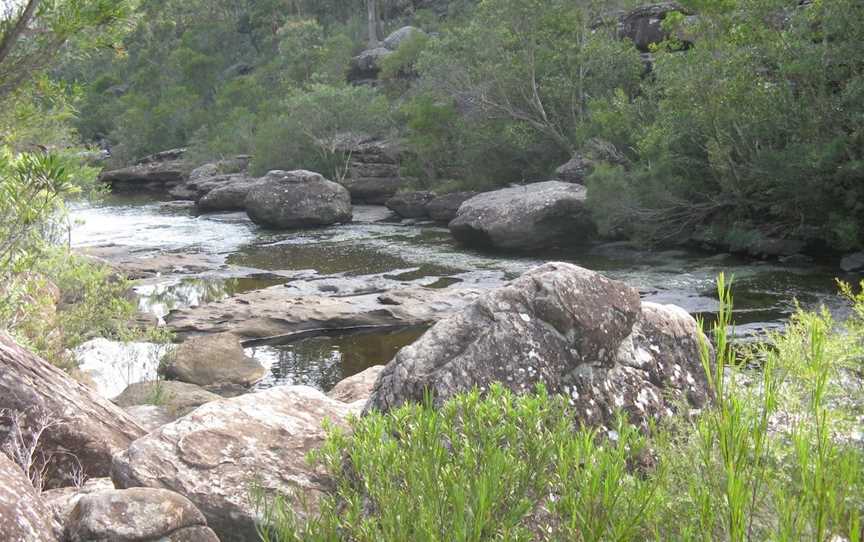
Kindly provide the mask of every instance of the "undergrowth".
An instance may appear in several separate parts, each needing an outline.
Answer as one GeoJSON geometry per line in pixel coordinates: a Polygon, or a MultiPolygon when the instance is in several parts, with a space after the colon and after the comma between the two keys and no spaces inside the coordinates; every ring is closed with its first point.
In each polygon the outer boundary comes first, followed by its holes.
{"type": "Polygon", "coordinates": [[[302,508],[287,495],[263,502],[264,518],[259,532],[265,542],[345,540],[360,541],[463,541],[510,540],[635,541],[649,540],[816,541],[861,541],[861,512],[864,505],[864,450],[857,432],[862,414],[861,364],[864,333],[864,297],[843,289],[855,304],[855,316],[840,330],[827,312],[797,312],[784,331],[744,355],[733,351],[727,334],[733,299],[722,275],[717,283],[722,308],[711,330],[713,352],[704,336],[702,358],[714,404],[694,416],[670,418],[643,435],[621,417],[608,435],[580,425],[564,401],[540,388],[530,395],[517,396],[498,384],[483,396],[477,391],[456,397],[439,410],[427,405],[407,405],[389,413],[353,419],[351,433],[331,429],[326,444],[309,458],[332,476],[335,489],[305,521],[294,511],[302,508]]]}

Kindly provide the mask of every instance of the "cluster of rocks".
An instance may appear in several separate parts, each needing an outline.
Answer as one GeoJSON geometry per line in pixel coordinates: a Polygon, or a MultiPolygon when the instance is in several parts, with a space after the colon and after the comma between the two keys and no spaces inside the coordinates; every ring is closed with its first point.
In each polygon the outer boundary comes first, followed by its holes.
{"type": "MultiPolygon", "coordinates": [[[[386,411],[430,394],[438,404],[455,394],[499,382],[518,393],[531,391],[539,384],[569,399],[579,420],[602,429],[607,427],[616,411],[622,410],[641,426],[684,407],[701,408],[708,398],[700,361],[700,338],[695,320],[679,308],[641,302],[637,290],[571,264],[553,263],[536,268],[501,288],[474,295],[445,314],[433,315],[436,304],[427,304],[429,318],[440,320],[423,337],[401,351],[386,367],[373,367],[340,383],[328,394],[304,386],[284,386],[224,399],[191,384],[168,382],[134,384],[112,403],[0,335],[0,408],[33,414],[24,425],[27,437],[39,427],[36,412],[48,413],[51,421],[39,440],[41,454],[52,459],[47,469],[46,491],[39,495],[19,467],[0,452],[0,530],[12,540],[106,540],[241,541],[256,540],[260,509],[250,487],[265,495],[284,494],[300,520],[315,515],[320,498],[334,487],[326,471],[305,461],[307,454],[325,442],[324,422],[347,429],[349,417],[373,410],[386,411]],[[145,428],[122,409],[139,406],[159,390],[168,416],[145,428]],[[91,483],[77,485],[73,465],[79,465],[91,483]]],[[[204,387],[230,380],[248,383],[261,376],[261,369],[246,362],[234,336],[215,334],[187,340],[164,370],[204,387]]],[[[297,330],[317,325],[314,306],[307,311],[309,322],[303,323],[300,302],[282,308],[282,317],[297,318],[297,330]]],[[[0,424],[0,442],[15,436],[8,424],[0,424]]],[[[378,299],[381,304],[398,308],[406,298],[378,299]]],[[[402,318],[408,318],[416,307],[403,307],[402,318]]]]}
{"type": "Polygon", "coordinates": [[[402,218],[413,219],[430,219],[437,222],[448,223],[455,218],[461,205],[466,201],[476,196],[477,192],[469,191],[453,192],[440,195],[430,191],[407,191],[398,193],[386,201],[386,206],[402,218]]]}

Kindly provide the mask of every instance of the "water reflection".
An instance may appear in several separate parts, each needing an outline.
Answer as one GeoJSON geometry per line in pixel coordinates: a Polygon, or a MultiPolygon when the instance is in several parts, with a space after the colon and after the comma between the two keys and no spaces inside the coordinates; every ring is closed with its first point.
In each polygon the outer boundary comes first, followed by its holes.
{"type": "Polygon", "coordinates": [[[224,299],[237,294],[262,289],[267,287],[288,283],[290,278],[269,274],[255,274],[247,276],[226,278],[222,277],[195,277],[163,281],[153,284],[138,285],[135,290],[139,297],[139,309],[143,312],[151,313],[159,318],[163,318],[171,311],[175,309],[193,307],[224,299]]]}
{"type": "Polygon", "coordinates": [[[259,346],[246,349],[248,354],[270,369],[270,374],[255,387],[263,389],[278,385],[307,385],[328,391],[341,380],[358,373],[370,367],[388,363],[400,349],[414,342],[425,332],[425,328],[411,328],[385,333],[366,333],[339,337],[317,338],[282,346],[259,346]]]}

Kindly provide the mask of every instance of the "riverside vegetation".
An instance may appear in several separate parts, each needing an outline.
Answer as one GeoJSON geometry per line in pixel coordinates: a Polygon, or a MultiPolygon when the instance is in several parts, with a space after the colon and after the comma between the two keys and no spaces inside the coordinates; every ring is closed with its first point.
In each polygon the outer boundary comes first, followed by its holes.
{"type": "MultiPolygon", "coordinates": [[[[0,4],[0,329],[50,362],[74,373],[69,350],[91,338],[168,340],[167,332],[135,324],[137,309],[128,280],[96,260],[75,255],[68,246],[67,202],[98,197],[93,146],[100,140],[117,166],[168,147],[186,145],[199,161],[245,153],[253,155],[252,171],[305,167],[337,180],[345,174],[339,139],[346,131],[402,141],[408,157],[400,166],[419,188],[444,191],[487,188],[544,178],[574,154],[587,163],[588,204],[603,235],[655,243],[679,241],[694,233],[729,246],[759,237],[793,236],[826,251],[852,251],[864,246],[864,5],[854,0],[685,0],[664,20],[665,38],[644,50],[618,37],[612,8],[633,8],[637,2],[511,0],[384,2],[241,0],[31,1],[0,4]],[[376,85],[352,85],[345,70],[369,39],[407,24],[420,28],[382,61],[376,85]]],[[[840,287],[855,309],[847,322],[835,322],[827,312],[797,312],[785,329],[753,347],[733,347],[727,333],[732,304],[731,287],[719,277],[720,311],[708,337],[702,337],[702,363],[714,402],[703,410],[667,419],[641,433],[621,414],[613,427],[582,427],[564,399],[541,388],[520,397],[500,386],[460,395],[441,406],[411,405],[352,419],[350,432],[332,427],[325,445],[308,458],[327,472],[335,487],[309,521],[300,521],[286,499],[261,496],[260,538],[266,541],[321,540],[861,540],[864,503],[861,366],[864,355],[864,295],[844,283],[840,287]]],[[[150,402],[162,403],[164,390],[156,385],[150,402]]]]}

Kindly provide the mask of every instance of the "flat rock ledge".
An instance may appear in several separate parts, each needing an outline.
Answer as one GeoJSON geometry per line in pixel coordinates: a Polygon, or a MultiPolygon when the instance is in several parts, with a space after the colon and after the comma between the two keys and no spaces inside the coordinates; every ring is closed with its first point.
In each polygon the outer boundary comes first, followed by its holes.
{"type": "Polygon", "coordinates": [[[182,338],[198,335],[231,332],[246,340],[255,339],[288,338],[301,334],[298,338],[331,332],[350,331],[380,327],[411,327],[429,324],[465,307],[479,296],[480,290],[461,288],[434,289],[419,287],[406,287],[384,292],[346,297],[298,296],[282,285],[237,295],[227,299],[197,307],[175,311],[166,317],[166,324],[182,338]]]}

